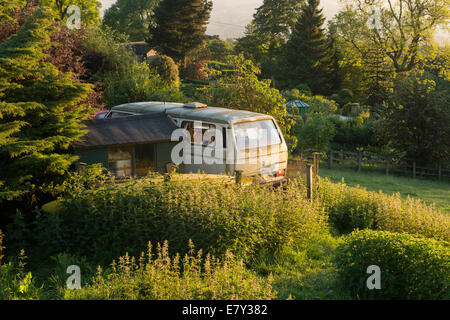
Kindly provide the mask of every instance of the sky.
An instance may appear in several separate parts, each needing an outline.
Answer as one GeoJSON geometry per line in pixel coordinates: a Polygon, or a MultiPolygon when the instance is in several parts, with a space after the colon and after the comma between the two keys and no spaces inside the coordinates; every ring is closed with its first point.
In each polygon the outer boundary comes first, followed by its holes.
{"type": "MultiPolygon", "coordinates": [[[[213,0],[213,9],[207,33],[211,35],[218,35],[225,39],[230,38],[238,37],[242,36],[245,30],[245,26],[251,21],[256,8],[260,6],[263,2],[263,0],[213,0]]],[[[322,0],[321,3],[324,8],[324,13],[328,18],[332,18],[339,8],[338,0],[322,0]]],[[[99,0],[103,3],[102,13],[113,4],[116,0],[99,0]]]]}

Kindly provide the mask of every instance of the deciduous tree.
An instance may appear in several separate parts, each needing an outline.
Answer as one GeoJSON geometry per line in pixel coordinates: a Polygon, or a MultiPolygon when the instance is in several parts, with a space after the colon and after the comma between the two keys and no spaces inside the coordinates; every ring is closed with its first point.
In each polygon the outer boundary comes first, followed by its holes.
{"type": "Polygon", "coordinates": [[[115,30],[128,35],[131,41],[141,41],[149,39],[149,28],[155,26],[154,10],[161,0],[135,0],[131,1],[127,0],[117,0],[110,8],[106,10],[103,19],[103,24],[108,26],[115,30]]]}

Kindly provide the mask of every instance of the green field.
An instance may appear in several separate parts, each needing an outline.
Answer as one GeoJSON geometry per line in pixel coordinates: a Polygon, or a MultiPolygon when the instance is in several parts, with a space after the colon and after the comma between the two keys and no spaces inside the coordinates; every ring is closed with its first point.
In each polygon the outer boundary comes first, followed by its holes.
{"type": "Polygon", "coordinates": [[[370,173],[364,172],[358,173],[351,169],[334,169],[320,168],[320,177],[327,177],[333,182],[341,182],[343,178],[345,183],[350,186],[361,186],[366,188],[371,191],[381,191],[387,194],[392,194],[399,193],[403,198],[410,197],[422,200],[428,204],[434,204],[436,208],[445,213],[450,214],[450,184],[448,183],[429,180],[405,178],[406,177],[387,176],[377,173],[370,173]]]}

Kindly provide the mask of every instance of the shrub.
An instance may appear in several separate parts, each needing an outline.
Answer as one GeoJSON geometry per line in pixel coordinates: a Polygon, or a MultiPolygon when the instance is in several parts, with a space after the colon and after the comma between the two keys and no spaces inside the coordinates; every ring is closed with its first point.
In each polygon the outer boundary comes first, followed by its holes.
{"type": "Polygon", "coordinates": [[[330,143],[335,135],[335,128],[333,123],[327,115],[319,113],[310,115],[304,125],[300,128],[296,128],[297,136],[299,143],[302,147],[307,148],[328,149],[330,143]]]}
{"type": "Polygon", "coordinates": [[[333,95],[333,100],[337,102],[341,108],[345,106],[347,104],[353,101],[353,93],[351,90],[347,89],[343,89],[339,91],[337,95],[333,95]]]}
{"type": "Polygon", "coordinates": [[[274,298],[275,294],[272,290],[271,283],[271,278],[263,279],[246,270],[242,260],[236,259],[230,252],[226,253],[222,261],[208,255],[204,259],[201,251],[195,252],[192,243],[188,254],[181,260],[179,254],[173,258],[169,257],[167,241],[163,246],[158,245],[156,255],[152,251],[151,243],[146,255],[142,254],[138,259],[126,255],[120,258],[118,263],[113,262],[112,271],[106,274],[100,269],[92,284],[85,286],[80,290],[66,290],[65,299],[90,299],[150,300],[242,300],[265,300],[274,298]]]}
{"type": "Polygon", "coordinates": [[[321,204],[325,209],[329,216],[330,222],[342,233],[348,233],[356,229],[365,229],[365,228],[395,232],[404,232],[438,240],[450,241],[450,217],[441,213],[434,208],[423,203],[418,200],[410,198],[406,200],[402,200],[399,195],[393,196],[389,196],[382,193],[370,192],[363,188],[349,187],[343,183],[334,184],[327,179],[321,179],[318,185],[318,197],[321,204]]]}
{"type": "Polygon", "coordinates": [[[354,297],[364,299],[450,299],[450,258],[449,243],[422,238],[409,235],[365,230],[355,232],[345,238],[345,242],[338,248],[336,256],[336,265],[343,283],[347,286],[354,297]],[[368,278],[367,269],[370,265],[375,265],[381,268],[381,290],[368,290],[366,282],[368,278]]]}
{"type": "Polygon", "coordinates": [[[262,249],[275,251],[284,246],[291,246],[302,242],[318,233],[327,232],[326,218],[321,210],[313,207],[294,186],[285,192],[268,190],[257,187],[250,187],[243,189],[239,186],[210,181],[206,183],[198,179],[190,181],[177,181],[176,176],[170,182],[163,184],[161,178],[147,178],[117,185],[110,185],[93,190],[87,190],[81,194],[63,201],[66,210],[51,214],[43,212],[38,213],[36,224],[31,242],[39,245],[40,251],[50,255],[60,252],[66,252],[108,262],[126,252],[136,255],[145,248],[147,241],[158,242],[168,240],[174,252],[183,252],[185,245],[190,238],[204,251],[220,255],[229,249],[235,254],[245,258],[262,249]]]}
{"type": "Polygon", "coordinates": [[[209,87],[204,90],[204,101],[209,105],[221,106],[241,110],[272,115],[277,121],[282,130],[290,149],[295,148],[295,140],[290,138],[291,128],[294,122],[288,115],[285,106],[286,101],[279,91],[271,86],[271,81],[266,79],[260,80],[261,70],[255,66],[253,62],[245,59],[242,55],[237,56],[231,56],[227,58],[228,63],[233,66],[234,72],[227,75],[222,75],[218,81],[212,83],[209,87]]]}
{"type": "Polygon", "coordinates": [[[156,100],[157,101],[182,101],[184,98],[177,86],[162,80],[160,76],[150,69],[149,65],[145,62],[139,63],[131,50],[124,44],[129,42],[127,37],[107,27],[102,29],[98,28],[89,28],[83,43],[88,53],[102,56],[103,58],[95,68],[99,71],[91,77],[91,81],[102,81],[105,87],[104,94],[104,102],[108,108],[124,103],[156,100]]]}
{"type": "Polygon", "coordinates": [[[149,64],[151,68],[156,70],[162,80],[173,85],[178,86],[180,82],[179,71],[178,67],[175,63],[172,58],[163,55],[161,56],[157,56],[150,58],[149,64]]]}

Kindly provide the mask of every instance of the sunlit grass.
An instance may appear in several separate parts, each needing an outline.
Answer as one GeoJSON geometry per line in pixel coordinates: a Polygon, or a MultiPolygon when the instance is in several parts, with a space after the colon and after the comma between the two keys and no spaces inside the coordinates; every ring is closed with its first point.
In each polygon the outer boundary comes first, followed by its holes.
{"type": "MultiPolygon", "coordinates": [[[[344,181],[347,185],[355,187],[359,185],[370,191],[381,191],[386,194],[391,195],[398,193],[404,200],[408,197],[419,199],[430,205],[434,204],[437,209],[447,214],[450,214],[450,183],[421,179],[414,179],[405,177],[389,176],[379,173],[361,172],[359,173],[352,169],[340,168],[336,168],[331,170],[322,166],[320,169],[320,176],[329,178],[331,181],[336,183],[344,181]]],[[[298,172],[298,168],[293,167],[294,171],[298,172]]]]}

